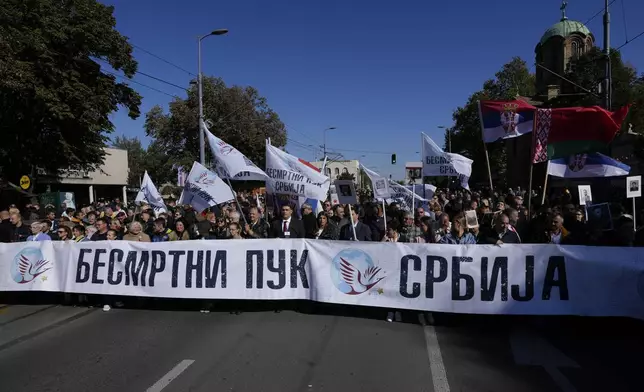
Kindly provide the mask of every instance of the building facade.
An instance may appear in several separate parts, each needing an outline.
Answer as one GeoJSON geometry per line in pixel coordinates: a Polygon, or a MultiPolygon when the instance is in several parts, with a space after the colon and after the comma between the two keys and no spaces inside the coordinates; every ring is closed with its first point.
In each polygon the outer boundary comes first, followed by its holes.
{"type": "MultiPolygon", "coordinates": [[[[325,169],[325,174],[332,180],[336,180],[343,173],[347,173],[353,175],[357,187],[360,188],[361,186],[360,165],[358,160],[340,160],[336,161],[327,161],[325,169]]],[[[321,170],[324,163],[323,161],[315,161],[310,163],[321,170]]]]}
{"type": "Polygon", "coordinates": [[[37,172],[36,193],[49,192],[66,192],[74,194],[77,205],[88,204],[100,199],[110,199],[119,198],[127,204],[127,182],[129,173],[128,154],[126,150],[106,148],[106,155],[103,165],[96,171],[64,170],[58,178],[42,171],[37,172]]]}

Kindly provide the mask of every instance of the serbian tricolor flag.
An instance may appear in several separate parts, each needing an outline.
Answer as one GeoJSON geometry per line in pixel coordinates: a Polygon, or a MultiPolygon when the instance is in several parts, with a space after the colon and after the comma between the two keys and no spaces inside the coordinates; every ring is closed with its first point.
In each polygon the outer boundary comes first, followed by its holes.
{"type": "Polygon", "coordinates": [[[614,112],[609,111],[597,106],[591,107],[579,107],[544,109],[536,110],[535,128],[533,144],[533,163],[560,158],[567,158],[573,155],[578,154],[597,152],[606,149],[617,133],[621,128],[622,123],[628,114],[629,106],[624,107],[614,112]]]}
{"type": "Polygon", "coordinates": [[[514,100],[512,101],[479,101],[479,113],[482,130],[482,136],[484,143],[491,143],[500,140],[517,137],[532,132],[534,123],[535,107],[521,100],[514,100]]]}

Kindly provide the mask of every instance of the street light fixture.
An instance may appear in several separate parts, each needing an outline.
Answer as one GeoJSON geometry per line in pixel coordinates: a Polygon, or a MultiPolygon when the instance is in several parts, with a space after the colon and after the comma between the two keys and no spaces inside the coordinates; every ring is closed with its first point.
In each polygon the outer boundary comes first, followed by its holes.
{"type": "Polygon", "coordinates": [[[224,35],[228,33],[228,29],[218,29],[206,34],[198,37],[198,90],[199,112],[199,126],[200,158],[200,163],[205,166],[205,142],[204,137],[205,131],[203,127],[203,102],[202,79],[202,65],[201,44],[202,40],[210,36],[215,36],[224,35]]]}
{"type": "Polygon", "coordinates": [[[451,144],[451,129],[445,126],[440,125],[436,127],[440,129],[446,129],[448,133],[448,152],[452,153],[451,144]]]}
{"type": "Polygon", "coordinates": [[[326,128],[323,131],[323,158],[322,158],[323,160],[326,156],[326,132],[329,130],[333,130],[338,129],[334,126],[326,128]]]}

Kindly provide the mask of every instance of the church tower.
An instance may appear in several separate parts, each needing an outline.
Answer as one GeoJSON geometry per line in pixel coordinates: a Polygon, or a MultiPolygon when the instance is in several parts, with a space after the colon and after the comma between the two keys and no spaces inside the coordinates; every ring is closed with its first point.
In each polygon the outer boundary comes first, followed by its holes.
{"type": "Polygon", "coordinates": [[[535,49],[536,63],[545,66],[549,70],[540,67],[536,67],[536,87],[537,95],[545,101],[555,97],[561,92],[562,79],[547,70],[551,71],[562,76],[569,68],[571,61],[577,58],[594,46],[594,36],[583,23],[568,19],[566,15],[567,2],[564,0],[560,8],[562,16],[560,21],[546,30],[535,49]]]}

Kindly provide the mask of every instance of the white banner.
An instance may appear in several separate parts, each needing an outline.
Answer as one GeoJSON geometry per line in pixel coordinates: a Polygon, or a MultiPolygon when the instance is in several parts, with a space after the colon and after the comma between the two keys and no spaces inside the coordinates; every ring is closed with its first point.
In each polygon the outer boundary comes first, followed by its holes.
{"type": "Polygon", "coordinates": [[[268,192],[278,194],[287,194],[319,200],[326,200],[331,180],[327,177],[311,164],[305,161],[287,153],[267,143],[266,148],[266,173],[268,176],[266,183],[268,192]]]}
{"type": "Polygon", "coordinates": [[[229,186],[213,173],[197,162],[194,162],[190,172],[185,182],[185,185],[178,203],[180,205],[192,205],[196,211],[200,212],[210,207],[236,199],[232,191],[229,186]]]}
{"type": "Polygon", "coordinates": [[[234,147],[213,135],[208,129],[205,123],[202,123],[206,135],[213,155],[215,160],[216,171],[220,177],[225,179],[240,180],[247,180],[266,181],[266,173],[259,168],[249,159],[234,147]]]}
{"type": "Polygon", "coordinates": [[[459,176],[462,188],[469,189],[468,181],[472,171],[472,160],[459,154],[445,152],[427,135],[422,132],[422,153],[423,161],[422,176],[459,176]]]}
{"type": "Polygon", "coordinates": [[[361,164],[361,167],[367,176],[371,180],[372,184],[372,190],[375,198],[380,200],[381,199],[387,199],[391,197],[391,193],[389,187],[389,181],[374,171],[365,167],[365,166],[361,164]]]}
{"type": "Polygon", "coordinates": [[[159,192],[146,171],[145,171],[143,179],[141,185],[141,189],[136,196],[135,201],[138,204],[145,202],[153,207],[154,211],[158,214],[158,213],[167,212],[167,208],[159,192]]]}
{"type": "Polygon", "coordinates": [[[439,245],[387,243],[352,243],[337,241],[294,239],[271,239],[267,240],[231,240],[148,243],[116,241],[69,243],[47,241],[0,245],[0,291],[39,291],[198,299],[301,299],[332,303],[456,313],[608,316],[620,316],[644,319],[644,252],[637,248],[595,247],[542,245],[439,245]]]}

